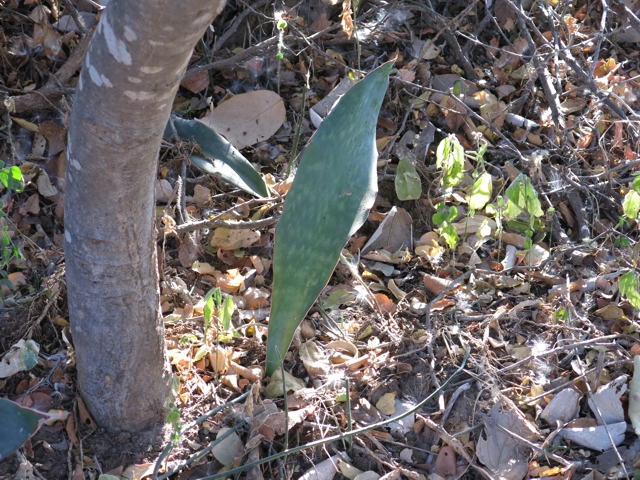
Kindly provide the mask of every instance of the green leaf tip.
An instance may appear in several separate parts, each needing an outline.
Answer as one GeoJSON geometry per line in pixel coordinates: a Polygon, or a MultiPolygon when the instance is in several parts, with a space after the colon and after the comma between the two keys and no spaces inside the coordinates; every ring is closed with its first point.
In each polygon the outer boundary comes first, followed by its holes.
{"type": "Polygon", "coordinates": [[[340,100],[320,126],[302,156],[295,179],[288,194],[276,233],[273,269],[274,274],[266,369],[267,375],[271,375],[280,363],[277,352],[286,353],[296,329],[328,281],[339,258],[340,253],[349,238],[363,223],[375,199],[377,187],[375,132],[378,115],[387,88],[392,61],[381,66],[351,88],[340,100]]]}
{"type": "Polygon", "coordinates": [[[16,450],[36,432],[47,417],[43,414],[34,410],[21,406],[16,403],[6,399],[0,398],[0,459],[3,459],[16,450]]]}

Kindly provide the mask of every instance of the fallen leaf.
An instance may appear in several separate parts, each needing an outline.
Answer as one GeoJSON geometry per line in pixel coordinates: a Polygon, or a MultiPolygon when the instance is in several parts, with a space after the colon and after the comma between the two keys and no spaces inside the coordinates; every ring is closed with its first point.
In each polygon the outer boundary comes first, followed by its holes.
{"type": "MultiPolygon", "coordinates": [[[[242,456],[245,452],[244,444],[236,432],[234,431],[224,438],[213,447],[212,452],[214,456],[222,465],[227,466],[231,465],[242,456]]],[[[216,436],[216,439],[221,439],[231,428],[222,427],[216,436]]]]}
{"type": "Polygon", "coordinates": [[[335,455],[317,464],[300,476],[298,480],[331,480],[337,472],[337,464],[338,460],[345,459],[350,460],[346,453],[343,452],[339,455],[335,455]]]}
{"type": "Polygon", "coordinates": [[[624,422],[624,413],[620,398],[626,391],[627,387],[626,383],[627,377],[623,375],[606,384],[599,387],[596,392],[591,395],[588,399],[588,404],[592,411],[599,425],[612,424],[624,422]]]}
{"type": "Polygon", "coordinates": [[[535,430],[516,412],[512,410],[502,411],[500,406],[497,402],[491,409],[488,415],[484,415],[485,431],[485,437],[478,438],[476,453],[480,461],[495,474],[505,480],[522,480],[528,472],[528,460],[530,452],[530,448],[517,441],[500,427],[504,428],[530,441],[535,440],[535,430]]]}
{"type": "Polygon", "coordinates": [[[434,467],[434,472],[442,478],[450,478],[456,475],[457,469],[457,464],[455,450],[450,445],[445,445],[439,450],[434,467]]]}
{"type": "Polygon", "coordinates": [[[37,343],[32,340],[26,340],[21,339],[15,344],[11,348],[4,356],[0,362],[0,378],[7,378],[19,372],[31,370],[37,365],[37,360],[40,347],[37,343]]]}
{"type": "Polygon", "coordinates": [[[244,291],[243,296],[245,300],[245,308],[252,310],[260,308],[269,306],[270,305],[269,301],[270,293],[269,291],[263,288],[249,287],[244,291]]]}
{"type": "Polygon", "coordinates": [[[214,274],[217,283],[216,285],[220,288],[222,292],[230,294],[237,293],[244,282],[245,277],[241,274],[240,274],[238,269],[229,269],[226,274],[218,271],[217,270],[214,274]]]}
{"type": "Polygon", "coordinates": [[[396,392],[388,392],[381,397],[376,404],[376,408],[382,413],[386,415],[391,415],[395,414],[396,410],[395,404],[395,400],[396,392]]]}
{"type": "Polygon", "coordinates": [[[220,227],[214,230],[214,234],[210,241],[211,246],[224,249],[225,250],[232,250],[249,247],[259,240],[261,235],[260,232],[247,229],[232,229],[220,227]]]}
{"type": "Polygon", "coordinates": [[[287,393],[291,391],[295,392],[305,388],[305,383],[301,380],[292,376],[292,375],[285,371],[284,374],[284,381],[283,378],[282,370],[279,366],[271,376],[270,382],[265,389],[265,398],[276,398],[284,395],[286,389],[287,393]]]}
{"type": "Polygon", "coordinates": [[[324,353],[316,343],[312,341],[308,341],[300,346],[299,351],[300,358],[309,374],[316,375],[326,375],[329,370],[329,363],[324,353]]]}
{"type": "Polygon", "coordinates": [[[28,197],[22,204],[19,208],[20,215],[26,216],[28,212],[36,216],[40,212],[39,199],[39,195],[36,193],[28,197]]]}
{"type": "Polygon", "coordinates": [[[541,418],[551,425],[555,425],[558,420],[565,424],[574,419],[579,414],[579,403],[582,396],[579,392],[571,388],[566,388],[556,394],[549,404],[545,408],[541,414],[541,418]]]}
{"type": "Polygon", "coordinates": [[[184,80],[180,84],[180,86],[196,94],[204,90],[209,87],[210,83],[209,71],[204,70],[184,80]]]}
{"type": "Polygon", "coordinates": [[[560,430],[559,435],[565,439],[574,442],[587,448],[602,451],[608,450],[612,448],[611,442],[609,438],[609,433],[614,442],[615,446],[619,446],[624,441],[625,433],[627,426],[626,422],[618,422],[620,423],[608,424],[606,427],[602,425],[583,427],[568,427],[560,430]]]}
{"type": "Polygon", "coordinates": [[[269,139],[280,127],[284,122],[286,115],[283,99],[276,93],[268,90],[259,90],[237,95],[226,101],[202,118],[198,120],[225,137],[235,147],[239,150],[247,146],[269,139]]]}

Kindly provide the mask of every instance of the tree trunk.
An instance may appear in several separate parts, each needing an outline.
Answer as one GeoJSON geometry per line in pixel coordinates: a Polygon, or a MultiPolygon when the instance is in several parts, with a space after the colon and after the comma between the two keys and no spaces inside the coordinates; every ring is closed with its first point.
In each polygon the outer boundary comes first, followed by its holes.
{"type": "Polygon", "coordinates": [[[163,325],[159,302],[156,244],[154,183],[162,134],[169,117],[174,97],[196,43],[223,7],[225,0],[111,0],[100,21],[84,61],[73,104],[67,155],[65,211],[65,250],[69,313],[76,354],[79,390],[96,422],[109,431],[139,431],[164,420],[164,401],[169,396],[168,371],[164,353],[163,325]]]}

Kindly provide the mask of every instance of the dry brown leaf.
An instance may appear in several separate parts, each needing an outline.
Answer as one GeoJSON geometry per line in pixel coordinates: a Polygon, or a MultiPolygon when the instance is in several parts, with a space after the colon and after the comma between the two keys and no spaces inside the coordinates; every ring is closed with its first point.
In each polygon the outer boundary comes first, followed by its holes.
{"type": "Polygon", "coordinates": [[[300,358],[309,374],[316,375],[325,375],[329,370],[330,366],[325,354],[315,342],[311,341],[307,341],[299,347],[299,354],[300,358]]]}
{"type": "Polygon", "coordinates": [[[260,239],[260,232],[247,229],[230,229],[221,227],[214,230],[214,234],[210,241],[211,246],[227,250],[232,250],[249,247],[260,239]]]}
{"type": "Polygon", "coordinates": [[[92,430],[99,428],[92,418],[82,398],[78,395],[77,400],[78,412],[81,423],[92,430]]]}
{"type": "Polygon", "coordinates": [[[25,216],[30,213],[37,216],[40,211],[39,200],[39,195],[36,193],[28,197],[19,208],[19,214],[25,216]]]}
{"type": "Polygon", "coordinates": [[[245,308],[252,310],[260,308],[269,306],[270,304],[269,300],[270,292],[263,288],[250,287],[243,293],[243,297],[246,303],[245,308]]]}
{"type": "Polygon", "coordinates": [[[258,90],[251,92],[234,96],[220,105],[204,117],[198,120],[225,137],[235,148],[240,149],[267,140],[278,130],[285,120],[286,114],[283,100],[277,93],[266,90],[258,90]]]}
{"type": "Polygon", "coordinates": [[[324,348],[331,349],[341,351],[347,353],[352,357],[356,357],[358,353],[357,347],[352,343],[346,340],[336,340],[328,343],[324,348]]]}
{"type": "Polygon", "coordinates": [[[375,293],[374,296],[382,310],[388,313],[393,313],[397,310],[397,305],[386,295],[381,293],[375,293]]]}
{"type": "Polygon", "coordinates": [[[318,32],[324,30],[328,28],[332,25],[331,21],[327,19],[327,17],[326,13],[323,13],[310,27],[311,31],[318,32]]]}
{"type": "Polygon", "coordinates": [[[237,293],[244,282],[244,277],[237,268],[231,268],[225,273],[216,271],[214,275],[216,279],[216,286],[220,288],[224,293],[237,293]]]}
{"type": "Polygon", "coordinates": [[[204,90],[209,87],[210,81],[209,73],[206,69],[184,80],[180,84],[180,86],[194,93],[198,93],[204,90]]]}
{"type": "Polygon", "coordinates": [[[388,392],[381,397],[376,404],[376,408],[385,415],[393,415],[396,411],[395,401],[396,393],[394,392],[388,392]]]}
{"type": "Polygon", "coordinates": [[[501,411],[500,404],[496,403],[491,410],[489,416],[484,416],[486,438],[482,437],[478,440],[476,452],[479,460],[497,476],[506,480],[521,480],[528,473],[528,459],[530,452],[530,448],[516,440],[502,429],[502,427],[530,441],[535,440],[535,432],[530,423],[525,421],[521,414],[513,410],[501,411]]]}
{"type": "Polygon", "coordinates": [[[353,20],[352,16],[353,14],[351,8],[351,0],[343,0],[342,7],[341,21],[341,25],[343,30],[347,35],[349,40],[353,34],[353,20]]]}
{"type": "Polygon", "coordinates": [[[444,291],[451,283],[451,280],[444,279],[427,274],[423,274],[423,282],[425,286],[428,290],[434,294],[438,295],[444,291]]]}

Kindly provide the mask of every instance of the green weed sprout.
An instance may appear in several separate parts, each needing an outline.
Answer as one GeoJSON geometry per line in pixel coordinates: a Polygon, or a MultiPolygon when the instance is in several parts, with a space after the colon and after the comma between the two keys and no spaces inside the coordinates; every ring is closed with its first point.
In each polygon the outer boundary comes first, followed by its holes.
{"type": "MultiPolygon", "coordinates": [[[[638,252],[640,246],[640,242],[636,244],[633,251],[632,260],[634,269],[621,276],[618,282],[619,291],[624,295],[634,308],[640,309],[640,275],[636,272],[638,252]]],[[[627,219],[636,220],[640,209],[640,174],[636,174],[636,176],[632,182],[632,187],[625,196],[622,205],[625,218],[620,217],[620,224],[626,223],[627,219]]]]}
{"type": "MultiPolygon", "coordinates": [[[[7,270],[10,263],[13,258],[22,259],[22,255],[18,247],[14,245],[8,234],[8,225],[3,225],[0,230],[0,284],[4,285],[13,290],[15,287],[9,279],[7,270]]],[[[6,189],[19,193],[23,191],[24,187],[24,181],[21,170],[17,166],[5,167],[4,162],[0,161],[0,182],[6,189]]],[[[3,203],[0,199],[0,220],[6,216],[3,209],[3,203]]]]}

